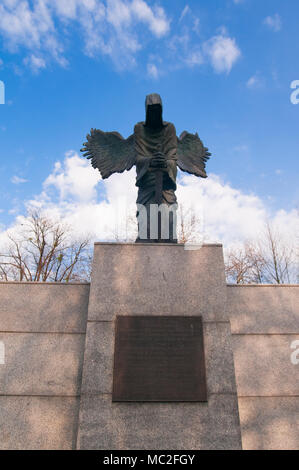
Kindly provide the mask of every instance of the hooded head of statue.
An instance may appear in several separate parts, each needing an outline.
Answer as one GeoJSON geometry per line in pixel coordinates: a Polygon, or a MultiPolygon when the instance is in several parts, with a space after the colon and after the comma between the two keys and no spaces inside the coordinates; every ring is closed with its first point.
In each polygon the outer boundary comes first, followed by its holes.
{"type": "Polygon", "coordinates": [[[154,93],[149,95],[148,96],[147,94],[145,103],[146,111],[146,120],[145,125],[148,127],[155,128],[159,128],[163,126],[162,113],[162,100],[159,94],[154,93]]]}

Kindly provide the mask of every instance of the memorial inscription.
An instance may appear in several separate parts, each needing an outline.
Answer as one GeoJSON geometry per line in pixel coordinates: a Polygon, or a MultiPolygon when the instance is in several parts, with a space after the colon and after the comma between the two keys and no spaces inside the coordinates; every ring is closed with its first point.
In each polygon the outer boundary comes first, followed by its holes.
{"type": "Polygon", "coordinates": [[[203,402],[207,401],[207,392],[204,351],[202,318],[198,316],[116,316],[113,386],[112,402],[203,402]]]}

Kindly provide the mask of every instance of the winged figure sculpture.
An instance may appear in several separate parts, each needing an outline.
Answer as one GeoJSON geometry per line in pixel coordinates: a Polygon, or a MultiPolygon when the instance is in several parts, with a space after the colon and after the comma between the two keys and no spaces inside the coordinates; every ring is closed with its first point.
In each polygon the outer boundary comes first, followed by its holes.
{"type": "Polygon", "coordinates": [[[183,171],[204,178],[208,177],[205,170],[207,160],[211,155],[203,144],[197,133],[191,134],[185,131],[178,138],[173,124],[162,120],[162,99],[157,93],[146,96],[146,120],[136,124],[132,135],[125,139],[117,132],[106,132],[96,129],[91,129],[81,151],[90,160],[93,167],[99,170],[103,179],[107,178],[114,173],[120,173],[131,169],[135,164],[137,173],[136,184],[138,188],[137,213],[139,232],[136,242],[176,242],[176,215],[177,201],[175,193],[176,187],[177,166],[183,171]],[[166,225],[167,229],[163,231],[163,217],[168,217],[166,225]],[[141,222],[141,214],[146,224],[141,222]]]}

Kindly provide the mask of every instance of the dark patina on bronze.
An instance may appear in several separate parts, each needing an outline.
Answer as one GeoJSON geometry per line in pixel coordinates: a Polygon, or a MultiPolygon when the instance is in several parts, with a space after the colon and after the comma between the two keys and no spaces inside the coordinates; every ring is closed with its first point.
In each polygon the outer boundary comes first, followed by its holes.
{"type": "Polygon", "coordinates": [[[117,316],[116,320],[115,339],[113,385],[112,402],[207,402],[207,394],[202,317],[195,316],[117,316]]]}
{"type": "Polygon", "coordinates": [[[81,151],[90,160],[93,167],[99,170],[103,179],[107,178],[116,172],[121,173],[135,166],[136,170],[136,185],[138,189],[137,205],[138,235],[136,242],[142,242],[177,243],[176,222],[177,200],[175,193],[176,189],[177,167],[184,171],[202,178],[208,177],[205,170],[207,160],[211,154],[203,144],[197,133],[193,134],[184,131],[178,138],[175,127],[172,123],[163,121],[162,113],[163,109],[160,95],[154,93],[146,96],[146,120],[136,124],[132,135],[125,139],[117,132],[106,132],[96,129],[91,129],[81,151]],[[167,210],[164,215],[165,224],[169,224],[169,234],[166,239],[162,237],[161,228],[161,212],[158,213],[158,233],[156,237],[152,238],[150,227],[152,218],[151,209],[152,205],[171,209],[168,220],[167,210]],[[147,225],[146,234],[141,230],[139,216],[141,207],[145,209],[147,216],[147,225]]]}

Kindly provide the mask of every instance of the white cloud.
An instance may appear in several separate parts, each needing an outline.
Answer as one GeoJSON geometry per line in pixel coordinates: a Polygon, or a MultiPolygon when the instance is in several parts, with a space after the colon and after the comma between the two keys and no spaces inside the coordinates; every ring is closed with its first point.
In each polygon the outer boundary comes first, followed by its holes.
{"type": "Polygon", "coordinates": [[[148,75],[152,78],[157,79],[159,75],[159,72],[157,66],[154,64],[150,63],[147,65],[147,69],[148,75]]]}
{"type": "Polygon", "coordinates": [[[176,54],[176,58],[178,52],[182,50],[185,56],[190,46],[191,38],[188,32],[184,31],[184,33],[180,34],[176,34],[172,36],[168,42],[168,48],[176,54]]]}
{"type": "Polygon", "coordinates": [[[204,52],[210,59],[213,67],[218,74],[224,72],[229,73],[235,63],[241,56],[241,52],[239,48],[236,43],[236,40],[227,36],[223,34],[218,35],[213,37],[209,40],[204,43],[203,48],[204,52]]]}
{"type": "Polygon", "coordinates": [[[80,12],[81,8],[89,12],[94,12],[99,4],[98,0],[52,0],[56,10],[59,17],[66,19],[70,19],[75,20],[80,12]]]}
{"type": "Polygon", "coordinates": [[[93,169],[89,162],[80,157],[75,153],[71,151],[67,153],[63,166],[60,162],[56,162],[53,171],[44,182],[44,188],[45,192],[53,188],[57,190],[59,196],[59,200],[63,202],[76,201],[84,202],[88,201],[93,202],[96,198],[96,190],[95,188],[101,177],[99,172],[93,169]]]}
{"type": "Polygon", "coordinates": [[[91,14],[84,13],[80,21],[86,38],[85,43],[85,50],[87,54],[93,57],[99,53],[110,56],[118,68],[122,68],[135,65],[136,61],[135,57],[137,52],[143,48],[141,35],[136,32],[139,25],[146,25],[154,38],[158,39],[165,35],[169,29],[169,21],[166,16],[164,9],[154,6],[152,9],[144,0],[132,0],[129,2],[122,0],[107,0],[107,4],[101,3],[97,9],[91,14]]]}
{"type": "Polygon", "coordinates": [[[200,31],[200,18],[195,15],[194,14],[189,6],[190,5],[186,5],[182,11],[178,21],[179,25],[184,22],[184,25],[183,25],[185,29],[189,29],[197,33],[201,32],[200,31]],[[187,26],[188,23],[188,28],[187,26]]]}
{"type": "MultiPolygon", "coordinates": [[[[169,31],[170,23],[163,8],[156,5],[150,7],[146,1],[141,0],[33,0],[2,0],[0,7],[0,34],[4,38],[6,46],[14,53],[22,47],[40,59],[35,68],[41,68],[42,60],[46,62],[50,57],[62,65],[66,65],[67,61],[64,56],[65,42],[65,32],[69,26],[79,27],[83,38],[85,52],[90,56],[94,56],[98,53],[110,56],[117,65],[134,64],[134,54],[142,47],[141,40],[137,32],[138,25],[145,25],[154,38],[161,38],[169,31]]],[[[28,66],[32,61],[28,60],[28,66]]]]}
{"type": "Polygon", "coordinates": [[[89,161],[79,156],[74,152],[68,152],[63,162],[56,162],[54,169],[43,184],[43,191],[33,199],[26,202],[27,208],[33,208],[42,210],[52,217],[62,219],[74,229],[76,236],[88,233],[94,236],[96,240],[110,240],[114,238],[116,233],[125,236],[126,228],[126,214],[134,215],[136,211],[135,204],[136,197],[135,178],[135,170],[115,175],[102,182],[99,171],[93,169],[89,161]]]}
{"type": "Polygon", "coordinates": [[[235,146],[233,149],[234,151],[239,152],[248,152],[249,150],[249,148],[247,144],[242,144],[235,146]]]}
{"type": "MultiPolygon", "coordinates": [[[[88,233],[93,234],[95,240],[113,240],[116,234],[121,238],[125,238],[129,235],[133,239],[135,234],[134,228],[128,218],[134,219],[136,210],[135,204],[137,193],[135,182],[136,174],[135,170],[114,175],[107,180],[102,181],[98,172],[93,169],[89,162],[73,152],[68,152],[63,162],[57,162],[53,170],[43,184],[43,191],[34,198],[26,202],[26,207],[39,208],[54,217],[59,217],[72,226],[77,235],[88,233]]],[[[265,220],[269,219],[285,236],[290,243],[295,240],[298,230],[298,214],[296,210],[290,211],[280,210],[271,215],[264,201],[254,194],[247,194],[222,181],[218,176],[211,174],[207,180],[200,179],[182,172],[178,184],[177,195],[179,203],[186,208],[191,207],[200,219],[205,242],[222,242],[227,247],[258,236],[264,229],[265,220]]]]}
{"type": "Polygon", "coordinates": [[[263,203],[257,196],[244,194],[242,191],[232,188],[229,184],[222,182],[218,176],[211,174],[207,180],[200,180],[196,177],[184,174],[178,189],[178,198],[185,206],[191,203],[198,212],[199,216],[203,218],[203,225],[205,233],[205,238],[210,241],[219,241],[228,244],[254,236],[261,229],[266,213],[266,209],[263,203]]]}
{"type": "Polygon", "coordinates": [[[4,0],[0,6],[0,29],[5,36],[9,39],[11,47],[26,43],[29,46],[35,46],[39,47],[41,44],[41,37],[43,33],[55,30],[54,28],[53,22],[43,1],[35,2],[32,9],[27,1],[18,1],[4,0]]]}
{"type": "Polygon", "coordinates": [[[25,63],[23,64],[30,66],[33,72],[36,73],[40,70],[46,67],[46,63],[44,59],[40,57],[38,57],[33,54],[29,55],[31,56],[25,58],[23,62],[25,63]]]}
{"type": "Polygon", "coordinates": [[[131,12],[129,5],[121,0],[107,0],[107,18],[108,22],[114,26],[116,30],[130,25],[132,17],[131,12]]]}
{"type": "MultiPolygon", "coordinates": [[[[162,63],[157,71],[157,65],[153,66],[149,53],[147,59],[149,76],[156,77],[160,70],[174,70],[181,67],[191,67],[198,66],[209,60],[217,73],[229,72],[241,54],[234,38],[230,38],[225,28],[221,28],[219,33],[204,43],[198,39],[200,20],[186,4],[170,35],[171,20],[164,9],[154,1],[137,0],[3,0],[0,6],[0,37],[2,36],[4,46],[13,53],[20,52],[24,54],[23,63],[35,73],[45,68],[50,61],[55,61],[62,66],[67,66],[67,50],[71,43],[73,33],[82,38],[82,46],[84,53],[90,57],[107,56],[112,60],[116,68],[121,69],[133,67],[137,64],[138,52],[148,45],[150,40],[160,41],[159,46],[162,63]]],[[[15,71],[21,73],[20,66],[15,64],[15,71]]]]}
{"type": "Polygon", "coordinates": [[[50,9],[48,0],[34,0],[32,4],[25,0],[3,0],[0,6],[0,34],[4,37],[4,42],[11,52],[17,52],[21,47],[33,53],[40,53],[49,54],[57,60],[61,60],[62,47],[58,41],[53,17],[50,9]]]}
{"type": "Polygon", "coordinates": [[[251,77],[250,77],[246,83],[247,88],[252,89],[256,89],[262,87],[263,84],[262,81],[261,77],[257,74],[256,74],[251,77]]]}
{"type": "Polygon", "coordinates": [[[164,36],[168,32],[170,27],[170,23],[166,16],[164,9],[160,7],[155,6],[152,10],[145,1],[141,0],[133,0],[131,4],[131,10],[133,14],[139,21],[143,22],[148,25],[152,33],[158,38],[164,36]]]}
{"type": "Polygon", "coordinates": [[[185,61],[187,65],[188,65],[191,67],[201,65],[204,61],[202,53],[200,49],[191,51],[190,52],[187,56],[185,61]]]}
{"type": "Polygon", "coordinates": [[[29,181],[16,175],[14,175],[11,179],[11,181],[12,183],[17,185],[20,184],[28,182],[29,181]]]}
{"type": "Polygon", "coordinates": [[[275,32],[279,32],[281,30],[282,26],[282,21],[280,15],[276,13],[275,15],[266,17],[264,21],[264,24],[269,27],[269,28],[275,32]]]}
{"type": "Polygon", "coordinates": [[[231,38],[227,30],[224,26],[218,28],[216,35],[205,41],[198,40],[198,32],[200,20],[192,14],[189,7],[183,18],[187,15],[192,17],[192,22],[188,17],[188,23],[185,19],[186,24],[182,25],[180,20],[177,30],[177,33],[171,36],[167,43],[169,54],[173,63],[168,67],[171,70],[187,66],[189,67],[200,66],[204,64],[211,64],[216,73],[229,73],[234,65],[241,56],[241,52],[236,42],[236,38],[231,38]]]}
{"type": "Polygon", "coordinates": [[[183,19],[187,14],[191,12],[191,10],[189,6],[190,5],[186,5],[183,10],[180,16],[179,21],[179,22],[183,20],[183,19]]]}

